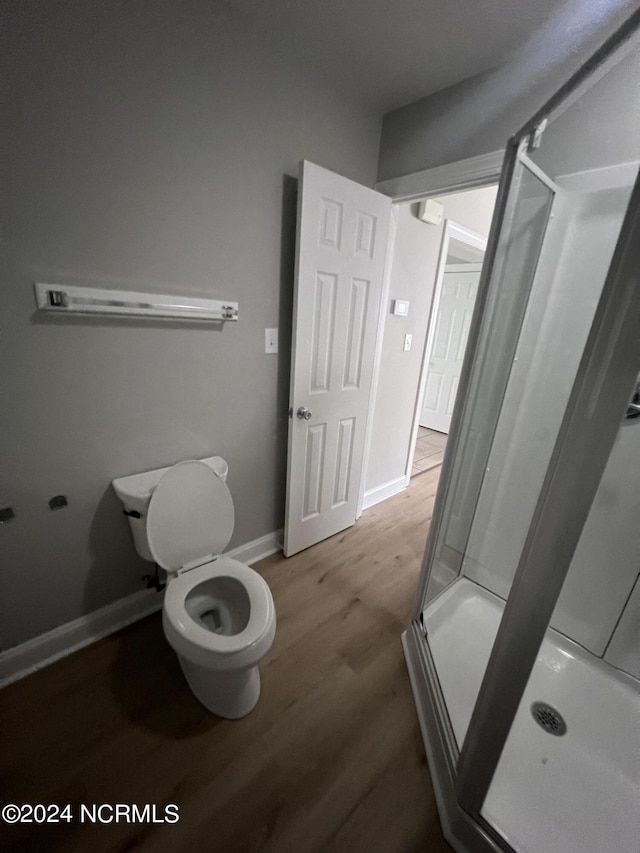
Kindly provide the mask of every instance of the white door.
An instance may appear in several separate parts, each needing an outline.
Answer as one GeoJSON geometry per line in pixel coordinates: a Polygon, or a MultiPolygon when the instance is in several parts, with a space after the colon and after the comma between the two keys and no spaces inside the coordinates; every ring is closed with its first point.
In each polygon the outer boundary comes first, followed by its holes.
{"type": "Polygon", "coordinates": [[[296,275],[294,295],[292,357],[284,554],[291,555],[352,525],[355,521],[362,470],[381,297],[391,209],[391,199],[306,161],[302,162],[299,187],[296,275]]]}
{"type": "Polygon", "coordinates": [[[466,265],[474,271],[454,271],[445,267],[428,354],[428,369],[419,424],[444,433],[449,433],[451,419],[479,281],[481,265],[466,265]]]}

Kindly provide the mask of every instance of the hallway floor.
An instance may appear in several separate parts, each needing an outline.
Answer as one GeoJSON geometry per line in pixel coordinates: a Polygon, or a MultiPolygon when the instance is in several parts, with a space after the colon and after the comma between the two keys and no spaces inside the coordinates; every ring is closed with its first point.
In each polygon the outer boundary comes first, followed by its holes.
{"type": "Polygon", "coordinates": [[[447,441],[447,434],[436,431],[419,425],[414,457],[412,465],[411,478],[426,471],[431,470],[442,463],[447,441]]]}
{"type": "Polygon", "coordinates": [[[405,491],[365,512],[355,526],[287,560],[276,554],[254,567],[270,582],[279,621],[274,645],[262,663],[262,696],[255,711],[241,721],[224,721],[208,713],[188,691],[175,656],[164,640],[160,614],[153,615],[0,691],[1,782],[7,802],[72,804],[70,823],[2,825],[3,850],[30,851],[171,853],[188,850],[222,853],[360,853],[451,853],[442,836],[399,637],[408,624],[440,468],[414,479],[405,491]],[[179,806],[179,823],[79,822],[79,804],[154,804],[160,819],[168,802],[179,806]]]}

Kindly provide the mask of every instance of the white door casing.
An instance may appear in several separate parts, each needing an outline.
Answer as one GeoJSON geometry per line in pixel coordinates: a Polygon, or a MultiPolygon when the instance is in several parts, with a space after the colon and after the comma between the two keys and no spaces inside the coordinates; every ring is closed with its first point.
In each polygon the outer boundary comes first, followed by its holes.
{"type": "Polygon", "coordinates": [[[391,207],[390,198],[303,160],[300,171],[294,304],[284,552],[287,557],[348,527],[355,522],[361,480],[382,289],[391,207]],[[296,416],[299,408],[311,413],[308,419],[296,416]]]}
{"type": "Polygon", "coordinates": [[[474,271],[454,271],[445,268],[437,309],[433,334],[429,349],[427,374],[420,418],[420,425],[445,433],[449,432],[450,425],[480,276],[480,266],[470,265],[474,267],[474,271]]]}

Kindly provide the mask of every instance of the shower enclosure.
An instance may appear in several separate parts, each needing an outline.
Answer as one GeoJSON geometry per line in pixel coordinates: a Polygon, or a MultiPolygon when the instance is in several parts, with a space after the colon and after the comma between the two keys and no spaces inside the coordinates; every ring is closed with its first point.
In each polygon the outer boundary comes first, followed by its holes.
{"type": "Polygon", "coordinates": [[[445,836],[457,851],[516,851],[523,853],[637,853],[640,843],[640,308],[640,49],[637,14],[508,145],[499,194],[411,626],[402,638],[445,836]]]}

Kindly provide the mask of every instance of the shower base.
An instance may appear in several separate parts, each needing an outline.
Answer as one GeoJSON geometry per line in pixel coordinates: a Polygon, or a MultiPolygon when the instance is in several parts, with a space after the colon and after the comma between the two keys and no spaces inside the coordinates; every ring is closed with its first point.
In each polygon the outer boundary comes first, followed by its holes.
{"type": "MultiPolygon", "coordinates": [[[[603,662],[550,628],[541,647],[481,813],[518,853],[637,853],[640,834],[640,682],[603,662]],[[567,730],[559,736],[552,716],[557,710],[567,730]],[[531,707],[540,702],[544,709],[535,720],[531,707]]],[[[460,578],[424,609],[424,617],[429,645],[458,745],[462,745],[502,614],[504,601],[468,579],[460,578]]]]}

